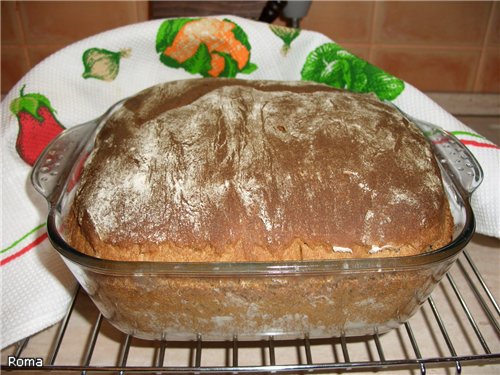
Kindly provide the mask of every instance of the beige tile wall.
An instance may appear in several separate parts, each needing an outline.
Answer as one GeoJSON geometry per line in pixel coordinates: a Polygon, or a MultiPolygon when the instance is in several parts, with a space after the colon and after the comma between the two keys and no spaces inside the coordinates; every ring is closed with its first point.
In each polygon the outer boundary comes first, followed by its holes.
{"type": "Polygon", "coordinates": [[[49,55],[74,42],[106,30],[133,23],[144,21],[148,19],[148,1],[1,1],[1,60],[1,90],[3,95],[32,67],[49,55]]]}
{"type": "MultiPolygon", "coordinates": [[[[410,1],[322,1],[314,0],[307,16],[301,23],[302,28],[322,32],[349,50],[425,91],[466,92],[500,92],[500,3],[493,1],[434,1],[430,2],[410,1]]],[[[147,1],[57,1],[1,1],[2,40],[1,65],[2,93],[6,93],[28,70],[48,55],[75,41],[108,29],[149,19],[147,1]]]]}
{"type": "Polygon", "coordinates": [[[313,1],[308,16],[301,22],[304,29],[315,29],[325,34],[341,45],[378,66],[407,81],[424,91],[469,92],[500,92],[500,3],[495,1],[380,1],[372,2],[324,1],[313,1]]]}

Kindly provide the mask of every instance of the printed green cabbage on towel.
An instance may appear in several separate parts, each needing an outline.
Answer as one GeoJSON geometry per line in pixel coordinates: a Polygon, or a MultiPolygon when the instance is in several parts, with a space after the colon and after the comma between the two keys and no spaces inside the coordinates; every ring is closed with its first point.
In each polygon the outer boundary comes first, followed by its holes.
{"type": "Polygon", "coordinates": [[[317,48],[308,55],[301,72],[302,80],[313,81],[330,85],[337,88],[346,89],[355,92],[373,92],[382,100],[394,100],[404,89],[404,82],[350,53],[335,43],[326,43],[317,48]]]}
{"type": "Polygon", "coordinates": [[[192,74],[200,74],[204,77],[234,77],[239,73],[248,74],[257,69],[256,65],[250,62],[250,52],[251,48],[246,33],[235,23],[227,19],[221,20],[209,18],[179,18],[164,21],[158,31],[156,41],[156,50],[160,55],[160,60],[166,65],[173,68],[182,68],[192,74]]]}

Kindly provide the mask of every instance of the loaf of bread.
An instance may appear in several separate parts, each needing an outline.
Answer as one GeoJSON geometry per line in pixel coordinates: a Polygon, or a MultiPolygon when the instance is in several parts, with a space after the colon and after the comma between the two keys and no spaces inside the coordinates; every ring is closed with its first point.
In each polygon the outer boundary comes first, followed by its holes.
{"type": "Polygon", "coordinates": [[[130,99],[107,120],[97,136],[94,148],[86,162],[67,224],[68,241],[73,247],[87,254],[104,259],[138,261],[207,262],[275,261],[403,256],[424,253],[443,246],[451,241],[453,222],[438,165],[426,140],[420,130],[389,105],[381,102],[373,95],[352,93],[317,84],[301,82],[250,81],[231,79],[193,79],[162,84],[143,91],[130,99]]]}

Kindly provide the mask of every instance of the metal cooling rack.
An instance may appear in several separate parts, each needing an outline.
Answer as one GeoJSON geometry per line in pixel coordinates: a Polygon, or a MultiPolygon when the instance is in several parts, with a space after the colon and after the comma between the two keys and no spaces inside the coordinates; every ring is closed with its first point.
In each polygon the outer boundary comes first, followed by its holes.
{"type": "MultiPolygon", "coordinates": [[[[209,342],[200,337],[196,340],[180,342],[176,341],[152,342],[136,339],[118,332],[95,309],[95,317],[89,320],[89,332],[75,338],[70,327],[78,312],[78,305],[88,303],[88,297],[81,289],[77,291],[64,319],[55,330],[53,342],[47,348],[42,367],[9,367],[3,358],[2,370],[15,372],[31,370],[89,374],[94,373],[192,373],[196,374],[217,373],[332,373],[350,370],[358,372],[371,371],[386,372],[403,370],[425,374],[435,368],[443,368],[446,374],[453,372],[460,374],[469,366],[474,366],[472,374],[500,371],[500,309],[492,293],[469,255],[465,251],[453,267],[420,310],[410,321],[390,333],[361,338],[346,338],[314,339],[306,337],[295,340],[283,340],[271,336],[258,341],[239,341],[236,336],[232,341],[209,342]],[[106,338],[118,347],[116,355],[109,354],[108,363],[102,360],[105,356],[98,344],[106,338]],[[81,343],[73,354],[74,362],[68,363],[60,358],[65,346],[75,342],[81,343]],[[143,362],[134,361],[134,355],[139,351],[150,351],[148,356],[141,355],[143,362]],[[182,351],[185,363],[171,361],[174,356],[178,357],[182,351]],[[393,353],[396,348],[402,353],[393,353]],[[460,332],[457,336],[457,326],[460,332]]],[[[29,349],[32,341],[38,336],[33,336],[18,343],[12,354],[15,358],[43,356],[29,349]]]]}

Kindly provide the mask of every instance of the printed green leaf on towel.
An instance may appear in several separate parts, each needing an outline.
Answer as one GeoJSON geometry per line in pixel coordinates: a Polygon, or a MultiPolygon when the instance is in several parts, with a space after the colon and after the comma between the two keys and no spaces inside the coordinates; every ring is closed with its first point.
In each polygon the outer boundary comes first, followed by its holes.
{"type": "Polygon", "coordinates": [[[345,50],[335,43],[327,43],[320,46],[314,50],[308,55],[301,71],[301,76],[302,80],[311,81],[327,84],[334,87],[362,93],[371,92],[375,93],[381,100],[392,100],[399,96],[404,89],[404,82],[345,50]]]}
{"type": "Polygon", "coordinates": [[[199,20],[199,18],[179,18],[167,20],[162,23],[157,33],[156,40],[156,52],[162,52],[173,43],[175,38],[184,25],[192,21],[199,20]]]}

